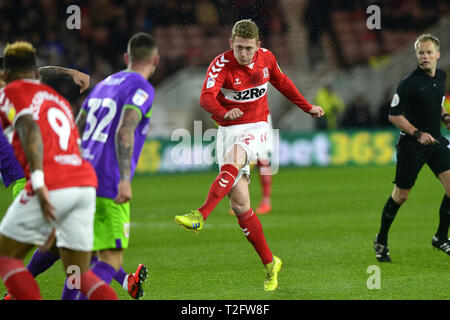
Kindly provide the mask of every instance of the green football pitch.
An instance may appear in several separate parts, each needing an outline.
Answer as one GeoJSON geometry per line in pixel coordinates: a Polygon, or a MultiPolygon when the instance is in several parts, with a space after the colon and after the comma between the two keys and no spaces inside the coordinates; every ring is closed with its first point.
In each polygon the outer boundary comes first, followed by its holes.
{"type": "MultiPolygon", "coordinates": [[[[257,255],[242,233],[235,217],[228,214],[229,202],[225,198],[209,217],[200,233],[188,232],[175,224],[173,216],[200,207],[217,172],[136,177],[133,183],[132,216],[130,245],[124,256],[124,269],[132,273],[139,263],[143,263],[149,268],[149,276],[145,285],[146,294],[143,299],[160,300],[246,300],[393,299],[449,299],[450,257],[431,248],[431,239],[437,228],[439,207],[444,190],[427,166],[421,173],[408,201],[400,210],[390,232],[389,245],[393,262],[389,264],[378,263],[374,257],[373,240],[378,228],[382,208],[392,189],[393,167],[347,167],[343,168],[311,168],[305,169],[283,168],[273,178],[273,212],[260,217],[268,243],[273,253],[282,259],[283,267],[279,276],[279,289],[270,293],[263,292],[264,269],[257,255]]],[[[44,299],[60,299],[65,276],[60,260],[48,270],[37,277],[44,299]]],[[[253,207],[256,207],[261,196],[258,176],[254,170],[250,187],[253,207]]],[[[0,190],[0,210],[5,213],[13,191],[9,188],[0,190]]],[[[113,286],[121,299],[130,300],[127,293],[114,281],[113,286]]],[[[6,289],[0,283],[0,294],[6,289]]]]}

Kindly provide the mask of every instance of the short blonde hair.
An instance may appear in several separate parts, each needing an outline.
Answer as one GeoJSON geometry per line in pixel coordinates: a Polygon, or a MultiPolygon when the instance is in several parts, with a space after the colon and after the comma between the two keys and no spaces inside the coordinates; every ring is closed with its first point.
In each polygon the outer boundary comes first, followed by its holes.
{"type": "Polygon", "coordinates": [[[27,71],[36,68],[35,59],[36,50],[31,43],[23,41],[18,41],[11,44],[7,44],[4,50],[3,65],[5,70],[10,71],[27,71]]]}
{"type": "Polygon", "coordinates": [[[437,52],[438,51],[439,51],[440,46],[440,42],[438,38],[430,34],[421,34],[416,40],[414,44],[414,48],[417,52],[419,44],[421,43],[430,41],[434,43],[437,52]]]}
{"type": "Polygon", "coordinates": [[[11,44],[7,44],[4,50],[3,54],[6,55],[10,55],[21,56],[31,54],[35,54],[36,50],[31,43],[23,41],[18,41],[11,44]]]}
{"type": "Polygon", "coordinates": [[[231,38],[233,42],[236,36],[246,39],[255,39],[257,43],[259,40],[259,29],[257,25],[250,19],[246,19],[236,22],[232,29],[231,38]]]}

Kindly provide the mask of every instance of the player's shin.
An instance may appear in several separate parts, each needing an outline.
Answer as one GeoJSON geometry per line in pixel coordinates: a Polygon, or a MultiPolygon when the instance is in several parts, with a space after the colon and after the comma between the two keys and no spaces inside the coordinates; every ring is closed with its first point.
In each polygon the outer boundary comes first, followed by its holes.
{"type": "Polygon", "coordinates": [[[238,169],[234,166],[230,164],[226,164],[221,167],[219,175],[217,177],[213,182],[210,189],[206,200],[202,206],[197,210],[202,213],[204,221],[212,211],[225,196],[229,193],[232,188],[238,173],[238,169]]]}
{"type": "Polygon", "coordinates": [[[439,215],[440,216],[438,229],[436,235],[438,238],[444,240],[448,238],[448,232],[450,224],[450,198],[446,195],[444,195],[440,208],[439,215]]]}
{"type": "Polygon", "coordinates": [[[36,250],[27,266],[27,268],[33,276],[33,278],[50,268],[56,261],[60,259],[60,255],[56,255],[49,251],[45,250],[46,251],[41,251],[37,248],[36,250]]]}
{"type": "Polygon", "coordinates": [[[0,256],[0,277],[10,293],[14,299],[21,300],[42,300],[39,288],[35,280],[31,274],[24,266],[22,260],[4,256],[0,256]]]}
{"type": "Polygon", "coordinates": [[[64,286],[61,298],[61,300],[76,300],[78,295],[80,294],[80,291],[75,287],[75,283],[74,282],[70,283],[68,282],[71,281],[71,277],[66,277],[66,279],[64,283],[64,286]]]}
{"type": "Polygon", "coordinates": [[[118,272],[111,265],[107,263],[102,261],[99,261],[93,266],[92,270],[95,274],[107,284],[109,285],[116,274],[118,272]]]}
{"type": "Polygon", "coordinates": [[[244,213],[237,216],[240,227],[247,239],[253,246],[255,250],[259,256],[263,264],[265,265],[273,261],[273,257],[272,253],[269,248],[264,235],[262,226],[259,219],[252,209],[244,213]]]}
{"type": "Polygon", "coordinates": [[[390,228],[401,205],[395,202],[391,196],[390,196],[384,206],[382,213],[380,229],[377,238],[377,242],[383,244],[383,245],[387,245],[388,236],[388,232],[390,228]]]}
{"type": "Polygon", "coordinates": [[[271,169],[268,162],[266,161],[262,161],[258,160],[257,164],[260,169],[260,179],[263,193],[263,197],[262,202],[270,204],[271,193],[272,181],[272,174],[271,169]]]}
{"type": "Polygon", "coordinates": [[[90,300],[118,300],[117,296],[113,289],[102,280],[98,276],[94,274],[92,270],[89,270],[81,274],[81,291],[85,297],[90,300]]]}

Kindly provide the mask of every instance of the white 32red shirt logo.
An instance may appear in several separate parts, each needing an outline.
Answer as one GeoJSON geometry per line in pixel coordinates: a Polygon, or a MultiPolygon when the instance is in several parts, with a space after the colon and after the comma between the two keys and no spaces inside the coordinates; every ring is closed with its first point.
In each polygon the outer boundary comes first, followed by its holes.
{"type": "Polygon", "coordinates": [[[227,100],[235,102],[248,102],[255,101],[259,99],[264,96],[267,92],[267,82],[257,87],[239,91],[231,90],[223,88],[221,90],[222,93],[227,100]]]}

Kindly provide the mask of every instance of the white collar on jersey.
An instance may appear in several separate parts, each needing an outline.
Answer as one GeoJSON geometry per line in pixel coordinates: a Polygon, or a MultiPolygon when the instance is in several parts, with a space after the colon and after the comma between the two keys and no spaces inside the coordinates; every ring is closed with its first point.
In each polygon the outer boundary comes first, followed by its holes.
{"type": "Polygon", "coordinates": [[[247,66],[248,68],[253,69],[254,65],[254,62],[248,65],[247,66]]]}
{"type": "Polygon", "coordinates": [[[39,84],[41,83],[39,79],[23,78],[21,79],[17,79],[20,80],[33,83],[39,84]]]}

